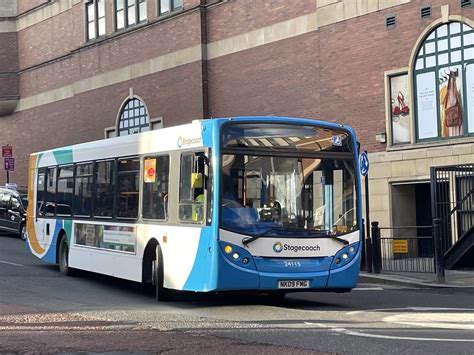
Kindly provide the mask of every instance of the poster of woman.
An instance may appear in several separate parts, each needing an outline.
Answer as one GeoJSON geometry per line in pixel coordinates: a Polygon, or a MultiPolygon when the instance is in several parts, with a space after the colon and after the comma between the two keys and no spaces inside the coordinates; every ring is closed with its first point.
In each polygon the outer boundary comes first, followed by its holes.
{"type": "Polygon", "coordinates": [[[440,69],[438,73],[439,83],[440,122],[441,126],[441,135],[443,138],[460,136],[464,135],[463,109],[462,96],[462,66],[453,66],[440,69]]]}

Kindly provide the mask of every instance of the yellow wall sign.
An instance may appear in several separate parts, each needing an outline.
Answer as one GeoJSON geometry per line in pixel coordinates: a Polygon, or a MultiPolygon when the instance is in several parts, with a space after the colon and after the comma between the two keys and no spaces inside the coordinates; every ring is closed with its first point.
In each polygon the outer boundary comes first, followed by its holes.
{"type": "Polygon", "coordinates": [[[396,239],[398,240],[393,240],[393,253],[408,253],[408,240],[400,239],[396,239]]]}
{"type": "Polygon", "coordinates": [[[145,159],[144,164],[144,179],[145,183],[152,183],[156,181],[156,159],[145,159]]]}

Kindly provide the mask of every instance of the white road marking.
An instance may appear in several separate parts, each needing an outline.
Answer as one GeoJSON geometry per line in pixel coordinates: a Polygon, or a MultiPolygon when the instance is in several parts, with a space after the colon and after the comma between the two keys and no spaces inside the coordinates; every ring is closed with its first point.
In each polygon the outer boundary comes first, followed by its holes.
{"type": "Polygon", "coordinates": [[[24,265],[19,264],[11,262],[3,261],[0,260],[0,263],[6,264],[10,265],[23,267],[24,265]]]}
{"type": "Polygon", "coordinates": [[[307,325],[316,326],[330,330],[342,334],[370,338],[388,339],[399,340],[429,341],[442,342],[474,342],[474,339],[464,339],[442,338],[443,339],[437,338],[413,337],[400,336],[375,334],[365,333],[338,327],[332,326],[328,326],[327,324],[315,323],[305,321],[304,324],[307,325]]]}
{"type": "Polygon", "coordinates": [[[354,288],[353,291],[378,291],[385,290],[381,287],[356,287],[358,288],[354,288]]]}
{"type": "Polygon", "coordinates": [[[374,309],[360,310],[348,312],[346,314],[350,315],[354,315],[362,313],[373,312],[383,312],[404,311],[423,311],[421,312],[433,311],[437,312],[442,311],[467,311],[474,312],[474,308],[458,308],[438,307],[405,307],[401,308],[386,308],[374,309]]]}
{"type": "Polygon", "coordinates": [[[474,313],[469,313],[465,312],[461,313],[454,313],[450,312],[436,313],[430,312],[428,313],[405,313],[388,316],[382,319],[383,322],[414,326],[447,329],[474,330],[474,313]]]}
{"type": "Polygon", "coordinates": [[[336,332],[354,336],[364,337],[371,338],[390,339],[403,340],[426,341],[445,342],[474,342],[474,339],[463,339],[441,338],[443,339],[435,338],[413,337],[397,336],[383,335],[364,333],[348,330],[344,328],[332,328],[332,330],[336,332]]]}

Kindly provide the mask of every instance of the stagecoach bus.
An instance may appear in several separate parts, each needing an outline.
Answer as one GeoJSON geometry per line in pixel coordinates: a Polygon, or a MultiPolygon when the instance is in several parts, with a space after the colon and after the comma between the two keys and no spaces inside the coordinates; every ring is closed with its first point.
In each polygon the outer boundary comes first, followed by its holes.
{"type": "Polygon", "coordinates": [[[361,246],[361,207],[357,144],[354,132],[350,127],[315,120],[278,117],[236,117],[194,121],[189,124],[43,151],[30,155],[27,224],[27,247],[36,256],[46,262],[59,264],[59,271],[65,275],[79,269],[143,283],[155,289],[157,300],[167,300],[177,291],[205,292],[234,291],[251,291],[279,295],[296,291],[348,291],[356,286],[360,264],[361,246]]]}

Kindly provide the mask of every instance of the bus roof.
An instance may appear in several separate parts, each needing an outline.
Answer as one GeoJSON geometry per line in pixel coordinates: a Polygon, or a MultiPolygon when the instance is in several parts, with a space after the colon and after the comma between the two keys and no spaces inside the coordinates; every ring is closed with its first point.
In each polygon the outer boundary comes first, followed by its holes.
{"type": "Polygon", "coordinates": [[[354,134],[352,127],[311,119],[269,116],[240,116],[214,119],[195,120],[190,123],[131,135],[98,140],[36,152],[31,156],[38,156],[38,166],[43,166],[111,158],[118,156],[130,156],[139,154],[158,153],[173,150],[212,146],[212,133],[214,129],[229,121],[240,122],[260,122],[291,123],[321,126],[330,129],[344,129],[354,134]]]}

